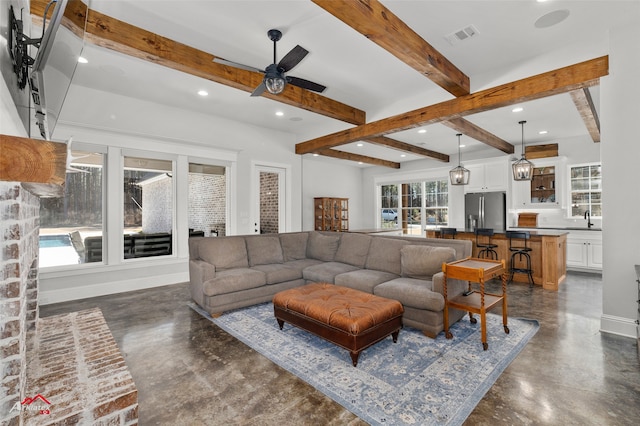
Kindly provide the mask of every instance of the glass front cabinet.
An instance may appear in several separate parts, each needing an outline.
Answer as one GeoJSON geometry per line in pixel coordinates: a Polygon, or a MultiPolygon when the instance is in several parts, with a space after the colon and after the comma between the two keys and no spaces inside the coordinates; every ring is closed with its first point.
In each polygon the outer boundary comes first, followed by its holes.
{"type": "Polygon", "coordinates": [[[564,190],[564,176],[566,172],[566,159],[559,157],[551,159],[538,159],[532,160],[534,167],[531,181],[513,181],[513,187],[516,198],[514,205],[515,208],[525,207],[538,208],[557,208],[562,205],[564,190]]]}

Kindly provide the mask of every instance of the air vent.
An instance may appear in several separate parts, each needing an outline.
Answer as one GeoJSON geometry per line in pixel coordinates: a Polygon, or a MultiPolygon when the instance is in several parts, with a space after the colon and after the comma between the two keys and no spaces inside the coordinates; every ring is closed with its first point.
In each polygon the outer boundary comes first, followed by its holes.
{"type": "Polygon", "coordinates": [[[445,36],[445,38],[452,46],[462,41],[465,41],[480,34],[476,27],[472,25],[470,25],[445,36]]]}

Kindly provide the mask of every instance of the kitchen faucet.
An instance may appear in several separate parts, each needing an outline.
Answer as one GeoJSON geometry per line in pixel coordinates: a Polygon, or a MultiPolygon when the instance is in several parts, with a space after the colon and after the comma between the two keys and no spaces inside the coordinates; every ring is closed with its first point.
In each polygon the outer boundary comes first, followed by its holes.
{"type": "Polygon", "coordinates": [[[594,225],[593,224],[591,221],[591,214],[589,210],[587,210],[584,215],[584,218],[588,220],[587,227],[590,228],[594,225]]]}

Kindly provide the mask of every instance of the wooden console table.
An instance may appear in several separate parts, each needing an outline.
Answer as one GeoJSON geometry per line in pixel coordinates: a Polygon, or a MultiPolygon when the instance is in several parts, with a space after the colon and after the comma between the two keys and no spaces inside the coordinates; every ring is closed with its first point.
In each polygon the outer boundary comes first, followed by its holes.
{"type": "Polygon", "coordinates": [[[449,329],[449,316],[448,311],[449,307],[468,311],[471,323],[478,322],[473,316],[474,312],[480,315],[481,325],[481,338],[484,350],[488,349],[486,330],[486,312],[502,302],[502,309],[503,325],[505,333],[510,333],[507,324],[507,302],[505,264],[504,260],[493,260],[473,258],[468,258],[448,263],[443,263],[442,269],[444,274],[443,292],[445,301],[444,316],[444,329],[447,340],[453,337],[449,329]],[[468,291],[451,299],[447,295],[447,279],[458,279],[470,282],[468,291]],[[485,282],[500,275],[502,282],[502,294],[485,293],[485,282]],[[472,290],[472,283],[479,283],[479,290],[472,290]]]}

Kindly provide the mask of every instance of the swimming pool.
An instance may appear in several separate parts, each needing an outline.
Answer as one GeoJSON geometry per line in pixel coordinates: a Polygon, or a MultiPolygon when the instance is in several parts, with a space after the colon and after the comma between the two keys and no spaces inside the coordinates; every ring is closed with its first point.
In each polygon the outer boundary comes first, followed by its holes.
{"type": "Polygon", "coordinates": [[[39,236],[39,242],[40,248],[53,248],[73,246],[72,245],[69,235],[43,235],[39,236]]]}

